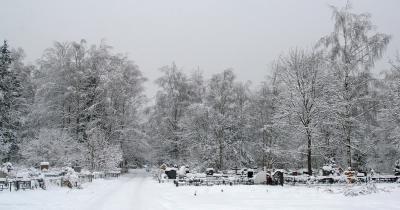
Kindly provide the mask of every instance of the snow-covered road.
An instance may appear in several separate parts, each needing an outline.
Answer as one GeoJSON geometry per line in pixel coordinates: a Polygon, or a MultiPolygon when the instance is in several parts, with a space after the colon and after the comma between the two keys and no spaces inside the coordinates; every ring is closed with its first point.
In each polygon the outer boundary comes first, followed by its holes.
{"type": "Polygon", "coordinates": [[[6,191],[0,192],[0,210],[5,209],[31,209],[35,209],[74,210],[109,210],[113,209],[128,210],[136,210],[159,209],[159,205],[157,205],[155,197],[158,191],[154,191],[154,185],[159,184],[151,179],[144,170],[135,170],[130,173],[123,176],[117,179],[103,180],[96,180],[92,183],[88,183],[84,184],[84,189],[72,189],[60,188],[56,186],[51,187],[47,190],[30,190],[15,192],[10,192],[6,191]]]}
{"type": "Polygon", "coordinates": [[[281,209],[287,210],[296,209],[305,210],[316,209],[320,210],[349,209],[361,209],[365,210],[380,209],[400,209],[400,184],[380,185],[378,186],[391,192],[381,192],[363,196],[353,197],[347,197],[338,192],[344,187],[312,187],[300,186],[296,187],[290,186],[281,187],[260,185],[248,186],[221,186],[203,187],[187,186],[176,187],[171,183],[160,184],[154,180],[143,170],[136,170],[117,179],[105,180],[96,180],[92,183],[86,184],[83,189],[70,190],[65,188],[53,187],[47,190],[30,190],[18,192],[0,192],[0,209],[14,210],[19,209],[27,210],[31,209],[36,210],[107,210],[217,210],[236,210],[281,209]]]}
{"type": "Polygon", "coordinates": [[[129,210],[145,210],[160,209],[161,205],[158,201],[159,193],[156,186],[159,184],[149,177],[147,173],[142,170],[137,170],[125,176],[120,178],[119,183],[108,192],[106,192],[100,197],[95,197],[91,203],[84,209],[108,210],[112,209],[129,210]]]}

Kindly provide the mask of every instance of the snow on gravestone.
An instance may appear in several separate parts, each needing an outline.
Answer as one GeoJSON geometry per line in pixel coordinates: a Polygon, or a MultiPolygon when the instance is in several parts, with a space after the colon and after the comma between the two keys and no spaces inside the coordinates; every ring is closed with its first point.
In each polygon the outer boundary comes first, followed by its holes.
{"type": "Polygon", "coordinates": [[[187,172],[186,167],[187,166],[181,166],[179,170],[177,172],[179,178],[182,178],[186,176],[186,170],[187,172]]]}
{"type": "Polygon", "coordinates": [[[46,170],[46,172],[49,168],[49,162],[40,162],[40,170],[43,170],[41,171],[46,170]]]}
{"type": "Polygon", "coordinates": [[[267,173],[265,171],[261,171],[257,173],[254,177],[254,184],[265,184],[267,180],[267,173]]]}
{"type": "Polygon", "coordinates": [[[176,179],[177,171],[177,169],[175,168],[166,168],[165,173],[168,177],[168,179],[176,179]]]}

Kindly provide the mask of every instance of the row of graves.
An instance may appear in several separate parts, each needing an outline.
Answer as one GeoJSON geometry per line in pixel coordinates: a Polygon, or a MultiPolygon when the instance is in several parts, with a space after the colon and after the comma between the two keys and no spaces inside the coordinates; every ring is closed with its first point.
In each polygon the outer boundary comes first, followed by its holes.
{"type": "Polygon", "coordinates": [[[365,183],[371,182],[378,183],[391,183],[400,182],[400,160],[395,163],[394,174],[384,174],[376,173],[372,168],[369,172],[357,171],[350,167],[344,170],[337,166],[333,160],[320,169],[317,174],[310,175],[304,170],[297,170],[289,171],[282,169],[269,169],[263,168],[261,171],[256,168],[239,168],[235,167],[230,170],[221,171],[217,171],[213,168],[207,168],[204,172],[200,173],[193,171],[192,172],[188,166],[179,166],[175,165],[169,166],[165,164],[161,166],[157,176],[159,182],[167,182],[172,181],[176,186],[189,185],[200,186],[204,185],[208,186],[217,185],[236,185],[240,184],[247,185],[257,184],[276,185],[280,185],[287,184],[291,185],[306,184],[342,184],[365,183]]]}
{"type": "Polygon", "coordinates": [[[101,179],[115,178],[119,177],[121,173],[121,169],[103,172],[90,172],[86,170],[82,170],[82,167],[77,165],[58,168],[51,168],[49,162],[42,162],[35,168],[23,168],[15,167],[10,163],[4,163],[2,167],[0,167],[0,191],[12,191],[41,189],[46,190],[47,185],[72,188],[82,188],[83,183],[91,182],[95,179],[103,178],[101,179]]]}
{"type": "Polygon", "coordinates": [[[371,182],[376,183],[393,183],[400,182],[400,160],[396,161],[394,170],[394,174],[384,174],[378,173],[371,169],[369,171],[361,170],[356,170],[350,166],[345,170],[344,170],[336,165],[334,160],[331,160],[329,164],[324,165],[318,173],[310,176],[305,170],[301,170],[285,172],[284,181],[289,184],[295,185],[296,184],[344,184],[363,183],[367,183],[371,182]]]}
{"type": "Polygon", "coordinates": [[[172,181],[177,187],[187,185],[202,186],[225,185],[249,185],[258,184],[279,185],[283,185],[284,181],[284,176],[282,170],[272,170],[268,171],[262,170],[260,171],[256,168],[240,168],[236,167],[229,170],[222,171],[218,171],[213,168],[207,168],[204,172],[200,173],[195,171],[191,171],[188,166],[182,166],[178,167],[177,165],[172,166],[168,166],[164,163],[160,168],[160,170],[156,176],[160,183],[172,181]]]}

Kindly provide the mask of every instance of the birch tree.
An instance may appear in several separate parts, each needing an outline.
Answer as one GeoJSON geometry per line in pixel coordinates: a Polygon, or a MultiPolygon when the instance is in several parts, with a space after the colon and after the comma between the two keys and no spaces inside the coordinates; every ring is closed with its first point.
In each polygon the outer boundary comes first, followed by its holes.
{"type": "Polygon", "coordinates": [[[356,108],[358,104],[360,85],[366,85],[368,80],[361,81],[357,80],[357,76],[366,72],[373,67],[376,61],[381,58],[390,40],[390,36],[386,34],[375,31],[376,27],[371,23],[370,14],[365,13],[359,14],[352,13],[350,2],[345,7],[340,9],[332,6],[332,16],[335,22],[333,32],[320,40],[318,46],[322,46],[326,48],[327,55],[331,62],[331,69],[333,72],[333,78],[336,85],[337,93],[337,107],[336,111],[338,124],[340,125],[342,134],[343,142],[346,148],[347,162],[347,166],[352,166],[352,151],[355,147],[352,140],[356,127],[357,118],[352,111],[356,108]]]}

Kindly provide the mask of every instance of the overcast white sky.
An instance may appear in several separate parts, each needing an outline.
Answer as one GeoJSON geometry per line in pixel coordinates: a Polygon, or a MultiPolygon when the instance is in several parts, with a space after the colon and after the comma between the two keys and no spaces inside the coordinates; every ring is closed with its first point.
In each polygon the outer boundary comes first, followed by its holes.
{"type": "MultiPolygon", "coordinates": [[[[7,39],[12,47],[21,47],[26,51],[28,61],[33,62],[40,57],[44,49],[50,47],[54,41],[78,41],[83,38],[91,44],[98,44],[101,39],[106,39],[109,45],[114,46],[115,52],[127,53],[132,60],[137,64],[149,80],[146,85],[148,95],[153,97],[156,90],[154,81],[160,74],[158,70],[161,66],[168,65],[174,62],[187,73],[198,67],[208,76],[228,68],[233,68],[239,79],[244,81],[251,80],[255,87],[269,73],[268,66],[278,55],[294,47],[309,47],[333,29],[329,4],[341,6],[345,5],[345,0],[219,0],[161,0],[157,1],[151,0],[70,0],[66,1],[50,0],[0,0],[0,39],[7,39]]],[[[371,12],[373,22],[380,32],[391,34],[393,38],[384,59],[385,63],[400,47],[400,0],[353,0],[354,12],[371,12]]],[[[375,72],[388,66],[381,62],[375,72]]]]}

